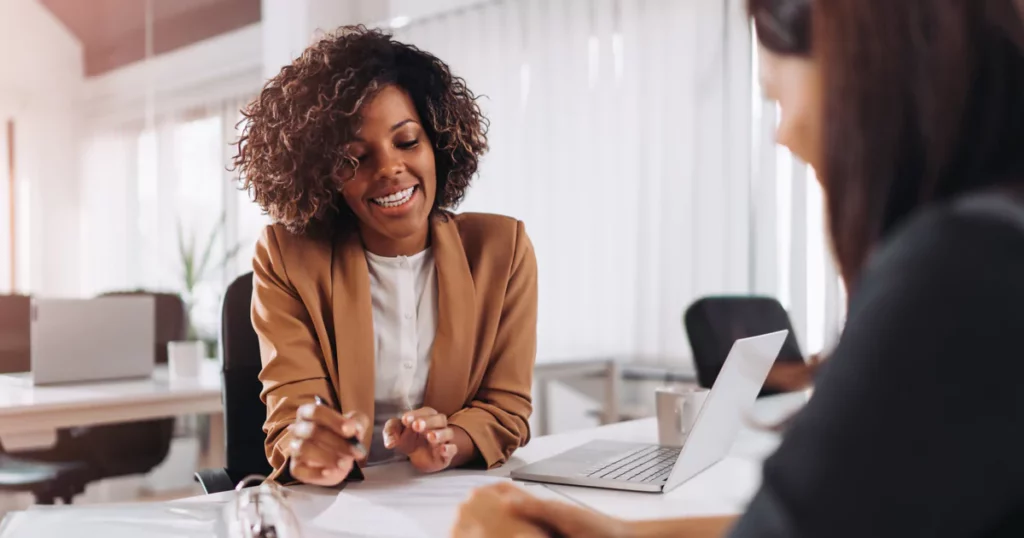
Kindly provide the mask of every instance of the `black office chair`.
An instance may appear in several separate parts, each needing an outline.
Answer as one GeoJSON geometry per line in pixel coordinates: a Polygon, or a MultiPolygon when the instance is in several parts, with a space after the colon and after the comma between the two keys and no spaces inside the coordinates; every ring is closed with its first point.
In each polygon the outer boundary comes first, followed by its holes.
{"type": "Polygon", "coordinates": [[[251,322],[252,272],[239,276],[228,288],[223,298],[222,311],[221,341],[223,356],[222,375],[226,456],[227,468],[202,470],[196,474],[196,479],[207,494],[230,490],[245,477],[252,474],[268,476],[272,470],[264,452],[265,434],[262,429],[266,418],[266,407],[260,398],[262,386],[258,376],[262,366],[258,339],[251,322]]]}
{"type": "Polygon", "coordinates": [[[94,479],[94,474],[85,462],[47,462],[5,454],[0,446],[0,492],[21,493],[31,493],[36,504],[51,505],[60,500],[65,504],[71,504],[74,497],[84,492],[86,485],[94,479]]]}
{"type": "MultiPolygon", "coordinates": [[[[69,505],[74,497],[83,492],[87,483],[93,479],[94,474],[85,461],[50,462],[24,454],[8,454],[0,444],[0,491],[16,493],[27,492],[33,494],[36,504],[54,504],[58,499],[69,505]]],[[[27,296],[5,295],[0,297],[0,373],[6,374],[30,371],[30,340],[31,298],[27,296]]]]}
{"type": "MultiPolygon", "coordinates": [[[[692,349],[699,385],[708,389],[713,385],[735,340],[788,329],[789,333],[776,362],[805,362],[787,312],[776,299],[767,297],[741,296],[713,296],[700,299],[691,305],[684,314],[684,324],[692,349]]],[[[759,395],[765,396],[782,392],[766,386],[759,395]]]]}

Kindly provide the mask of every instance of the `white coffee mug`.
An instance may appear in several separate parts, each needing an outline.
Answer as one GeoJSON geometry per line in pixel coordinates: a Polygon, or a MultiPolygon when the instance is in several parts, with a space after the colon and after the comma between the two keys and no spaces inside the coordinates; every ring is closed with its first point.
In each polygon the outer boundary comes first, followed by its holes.
{"type": "Polygon", "coordinates": [[[205,354],[205,344],[200,341],[174,341],[168,343],[168,369],[172,378],[183,379],[189,379],[198,377],[200,366],[205,354]]]}
{"type": "Polygon", "coordinates": [[[681,447],[686,440],[709,393],[707,389],[696,387],[667,387],[656,390],[656,409],[660,446],[681,447]]]}

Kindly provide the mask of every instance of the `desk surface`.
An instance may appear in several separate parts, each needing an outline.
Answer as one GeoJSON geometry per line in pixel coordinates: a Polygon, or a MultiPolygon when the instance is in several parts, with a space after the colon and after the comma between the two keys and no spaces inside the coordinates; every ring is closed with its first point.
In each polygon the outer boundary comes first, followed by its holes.
{"type": "Polygon", "coordinates": [[[209,361],[203,364],[199,377],[192,379],[171,379],[165,366],[158,366],[152,377],[143,379],[44,386],[33,386],[25,379],[0,376],[0,433],[6,441],[19,435],[39,434],[60,428],[129,421],[193,414],[208,414],[221,412],[221,390],[220,367],[216,361],[209,361]]]}
{"type": "MultiPolygon", "coordinates": [[[[292,507],[302,521],[329,520],[332,527],[344,529],[354,525],[366,529],[366,521],[360,521],[360,507],[390,514],[392,518],[415,526],[414,533],[429,536],[447,536],[459,504],[469,496],[469,485],[481,482],[471,479],[487,476],[500,481],[514,468],[554,455],[594,439],[653,441],[656,437],[656,425],[653,418],[569,433],[537,438],[518,452],[506,466],[487,472],[451,471],[430,475],[417,474],[407,463],[393,464],[366,469],[366,482],[349,485],[339,494],[337,490],[302,486],[293,489],[292,507]],[[429,517],[422,518],[424,505],[429,508],[429,517]]],[[[758,486],[761,461],[778,443],[776,436],[757,426],[786,416],[805,402],[805,394],[799,393],[762,399],[758,402],[749,427],[742,432],[727,458],[670,493],[661,495],[554,486],[547,488],[532,487],[533,491],[583,505],[608,514],[631,519],[646,519],[734,513],[742,510],[758,486]]],[[[184,502],[225,503],[233,493],[190,498],[184,502]]],[[[383,535],[394,536],[394,532],[379,520],[373,521],[373,529],[381,528],[383,535]]],[[[6,523],[16,523],[26,513],[14,513],[6,523]]],[[[310,536],[337,536],[313,531],[310,536]]],[[[131,517],[130,507],[124,507],[126,517],[131,517]]],[[[110,521],[116,521],[116,516],[109,512],[110,521]]],[[[146,536],[135,532],[131,536],[146,536]]]]}
{"type": "MultiPolygon", "coordinates": [[[[732,448],[728,457],[668,494],[633,493],[563,486],[545,486],[563,499],[618,517],[629,519],[655,519],[740,513],[759,486],[761,461],[777,447],[778,437],[758,425],[774,423],[800,407],[807,399],[803,393],[763,398],[758,402],[754,414],[732,448]]],[[[419,474],[406,463],[392,464],[366,469],[366,485],[350,485],[345,491],[357,492],[376,483],[395,484],[395,494],[403,494],[402,484],[415,479],[417,488],[429,487],[430,480],[449,480],[461,476],[478,476],[507,477],[513,469],[557,454],[594,439],[606,439],[645,442],[656,442],[656,419],[643,419],[574,432],[536,438],[526,447],[519,450],[505,466],[486,472],[452,471],[426,476],[419,474]]],[[[302,486],[296,489],[303,505],[297,508],[304,512],[319,513],[332,503],[337,495],[336,490],[302,486]]],[[[442,509],[448,512],[440,520],[453,520],[459,503],[469,495],[467,491],[442,509]]],[[[186,501],[225,501],[230,493],[193,498],[186,501]]]]}

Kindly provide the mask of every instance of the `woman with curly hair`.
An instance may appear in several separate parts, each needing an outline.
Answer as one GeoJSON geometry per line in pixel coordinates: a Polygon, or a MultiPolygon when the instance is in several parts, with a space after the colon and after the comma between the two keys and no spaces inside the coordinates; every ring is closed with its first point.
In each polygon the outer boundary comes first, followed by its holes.
{"type": "Polygon", "coordinates": [[[532,375],[536,344],[537,278],[535,254],[521,222],[502,216],[450,212],[464,196],[486,147],[486,122],[471,91],[436,57],[365,27],[346,27],[316,43],[266,84],[260,95],[242,111],[248,121],[234,162],[245,186],[274,221],[263,233],[255,251],[252,320],[261,344],[263,397],[267,406],[266,451],[276,479],[285,473],[304,483],[332,486],[343,482],[358,462],[378,463],[407,457],[413,466],[426,473],[469,464],[497,466],[528,441],[532,375]]]}

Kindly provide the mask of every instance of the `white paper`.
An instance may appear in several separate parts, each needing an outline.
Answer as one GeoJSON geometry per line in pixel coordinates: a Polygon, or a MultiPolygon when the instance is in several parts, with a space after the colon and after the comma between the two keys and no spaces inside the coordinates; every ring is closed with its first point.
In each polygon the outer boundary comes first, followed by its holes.
{"type": "Polygon", "coordinates": [[[182,503],[155,503],[151,504],[69,507],[33,507],[26,511],[10,515],[0,528],[0,538],[64,538],[70,535],[86,537],[121,538],[226,538],[223,503],[186,504],[182,503]]]}

